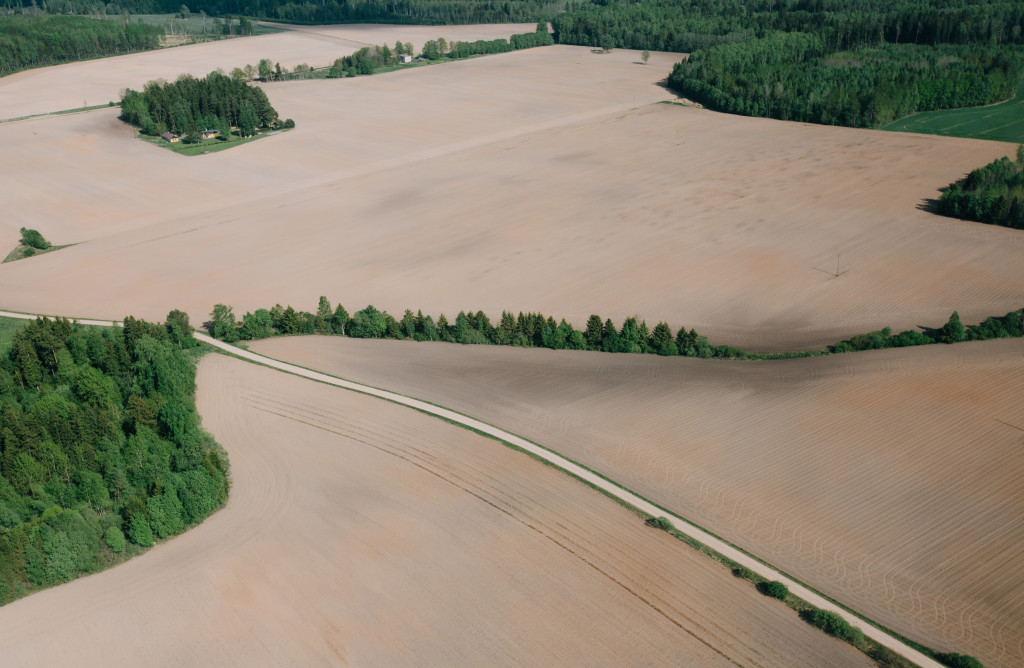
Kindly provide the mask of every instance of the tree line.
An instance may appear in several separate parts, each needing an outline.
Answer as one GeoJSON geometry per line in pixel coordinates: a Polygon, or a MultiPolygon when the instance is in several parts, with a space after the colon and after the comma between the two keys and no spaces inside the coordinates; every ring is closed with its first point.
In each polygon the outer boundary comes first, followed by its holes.
{"type": "Polygon", "coordinates": [[[157,48],[163,32],[161,28],[149,25],[94,19],[77,16],[28,16],[13,15],[0,18],[0,75],[5,75],[29,68],[53,65],[85,59],[116,55],[157,48]]]}
{"type": "Polygon", "coordinates": [[[172,310],[164,324],[154,324],[128,317],[123,328],[86,328],[62,319],[35,319],[14,335],[11,347],[0,358],[0,605],[29,593],[110,566],[202,521],[227,500],[228,470],[225,454],[200,426],[194,403],[195,369],[189,351],[197,345],[186,314],[172,310]]]}
{"type": "MultiPolygon", "coordinates": [[[[449,41],[444,38],[426,41],[420,54],[425,60],[435,61],[443,59],[459,59],[479,55],[502,53],[510,51],[554,44],[553,38],[547,29],[546,23],[539,23],[535,32],[511,35],[510,39],[499,38],[494,40],[460,41],[449,41]]],[[[332,65],[328,74],[329,78],[374,74],[377,69],[398,66],[400,55],[415,56],[413,44],[397,41],[392,49],[388,45],[365,47],[350,55],[337,59],[332,65]]]]}
{"type": "Polygon", "coordinates": [[[584,329],[576,329],[565,320],[537,313],[512,313],[505,310],[495,323],[483,312],[460,311],[452,322],[443,312],[436,320],[430,315],[406,310],[400,319],[371,305],[351,315],[340,303],[333,308],[328,298],[321,296],[315,313],[277,304],[272,308],[246,312],[239,321],[230,306],[221,304],[215,306],[205,327],[212,337],[228,342],[256,340],[283,335],[315,334],[370,338],[543,348],[727,359],[782,359],[874,349],[1024,336],[1024,310],[1014,311],[1002,317],[991,317],[976,326],[964,327],[956,311],[942,328],[921,332],[910,329],[894,336],[889,328],[856,336],[818,351],[774,354],[751,353],[729,345],[712,345],[706,337],[682,327],[675,331],[663,320],[652,329],[643,319],[627,317],[620,327],[596,314],[590,316],[584,329]]]}
{"type": "Polygon", "coordinates": [[[168,132],[184,135],[185,140],[198,141],[200,130],[217,129],[222,137],[229,137],[233,126],[238,127],[242,136],[252,136],[258,127],[269,128],[278,123],[278,114],[262,89],[213,71],[207,77],[198,79],[186,74],[171,83],[158,80],[147,83],[142,92],[127,89],[121,100],[121,120],[139,128],[143,134],[155,136],[168,132]]]}
{"type": "Polygon", "coordinates": [[[715,46],[692,54],[689,59],[676,64],[669,78],[669,85],[683,95],[715,109],[745,115],[856,127],[877,127],[914,112],[987,105],[1008,98],[1016,88],[1024,68],[1024,52],[993,46],[892,44],[866,45],[844,52],[829,52],[826,37],[820,34],[772,32],[764,38],[715,46]]]}
{"type": "Polygon", "coordinates": [[[1014,160],[1004,157],[972,171],[964,181],[950,184],[940,197],[938,207],[943,215],[1019,229],[1024,229],[1024,145],[1019,145],[1014,160]]]}
{"type": "Polygon", "coordinates": [[[350,315],[343,305],[332,306],[326,297],[321,297],[315,314],[280,305],[247,313],[238,321],[231,306],[217,304],[205,325],[211,336],[225,341],[256,340],[278,335],[313,334],[332,334],[357,338],[383,338],[449,342],[465,344],[483,344],[615,352],[647,353],[673,356],[714,357],[743,357],[746,353],[730,346],[714,346],[692,329],[681,328],[675,333],[667,323],[661,321],[652,330],[646,322],[635,317],[626,318],[619,328],[610,320],[592,314],[583,330],[576,329],[565,320],[537,313],[520,313],[516,316],[506,310],[493,324],[483,311],[460,311],[453,321],[441,313],[436,320],[430,315],[406,310],[400,319],[371,305],[350,315]]]}

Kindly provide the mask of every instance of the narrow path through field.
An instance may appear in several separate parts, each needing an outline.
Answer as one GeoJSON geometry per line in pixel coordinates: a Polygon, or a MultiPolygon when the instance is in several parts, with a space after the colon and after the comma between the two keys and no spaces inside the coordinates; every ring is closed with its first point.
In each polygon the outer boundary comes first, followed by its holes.
{"type": "MultiPolygon", "coordinates": [[[[678,530],[735,562],[768,579],[784,582],[792,593],[818,608],[839,614],[850,623],[858,627],[870,638],[916,663],[923,668],[941,668],[941,664],[877,628],[867,624],[855,616],[772,568],[758,561],[685,520],[648,502],[629,491],[550,451],[511,433],[456,412],[429,403],[276,360],[231,345],[195,331],[194,338],[239,358],[302,377],[387,400],[415,409],[490,436],[523,450],[553,465],[616,498],[652,516],[667,516],[675,525],[678,530]]],[[[0,316],[24,319],[35,319],[36,315],[0,311],[0,316]]],[[[78,320],[82,325],[110,326],[110,321],[78,320]]]]}

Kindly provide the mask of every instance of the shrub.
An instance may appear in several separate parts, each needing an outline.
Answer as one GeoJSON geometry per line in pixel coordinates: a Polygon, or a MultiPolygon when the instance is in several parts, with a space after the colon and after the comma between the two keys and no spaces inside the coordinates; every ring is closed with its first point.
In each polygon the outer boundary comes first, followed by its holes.
{"type": "Polygon", "coordinates": [[[864,641],[863,633],[857,628],[850,625],[843,617],[836,613],[812,608],[801,611],[801,616],[809,623],[821,629],[827,633],[852,644],[859,644],[864,641]]]}
{"type": "Polygon", "coordinates": [[[947,653],[938,653],[935,657],[940,663],[951,668],[984,668],[983,664],[977,659],[971,656],[952,652],[947,653]]]}
{"type": "Polygon", "coordinates": [[[666,531],[670,531],[674,529],[674,527],[670,520],[667,517],[661,516],[656,518],[650,518],[646,520],[646,524],[649,526],[666,531]]]}
{"type": "Polygon", "coordinates": [[[120,553],[124,551],[126,547],[126,539],[120,529],[115,526],[110,526],[103,535],[103,541],[116,553],[120,553]]]}
{"type": "Polygon", "coordinates": [[[738,566],[732,569],[732,574],[737,577],[748,580],[753,580],[755,576],[754,572],[747,568],[742,566],[738,566]]]}
{"type": "Polygon", "coordinates": [[[785,600],[788,596],[789,593],[788,588],[784,583],[777,581],[771,581],[758,584],[757,588],[762,594],[781,600],[785,600]]]}
{"type": "Polygon", "coordinates": [[[49,248],[51,244],[43,237],[41,233],[36,230],[22,227],[20,230],[21,236],[21,242],[25,245],[38,250],[45,250],[49,248]]]}
{"type": "Polygon", "coordinates": [[[295,123],[294,120],[289,118],[284,121],[282,127],[285,129],[290,129],[295,127],[295,123]]]}
{"type": "Polygon", "coordinates": [[[129,536],[133,542],[145,548],[152,547],[154,543],[154,539],[151,527],[143,514],[132,515],[129,525],[129,536]]]}

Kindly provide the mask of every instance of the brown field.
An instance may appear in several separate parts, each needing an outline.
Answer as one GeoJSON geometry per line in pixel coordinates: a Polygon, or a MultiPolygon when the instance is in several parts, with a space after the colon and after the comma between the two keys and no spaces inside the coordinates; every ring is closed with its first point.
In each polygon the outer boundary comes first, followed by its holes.
{"type": "Polygon", "coordinates": [[[1024,664],[1024,569],[1020,557],[1024,534],[1019,519],[1024,513],[1024,341],[1014,340],[927,347],[778,362],[736,363],[675,358],[311,337],[271,339],[251,345],[255,352],[440,404],[509,430],[571,458],[704,527],[883,624],[930,646],[974,654],[991,667],[1024,664]]]}
{"type": "Polygon", "coordinates": [[[233,488],[228,506],[198,527],[117,568],[33,596],[0,609],[0,661],[5,665],[520,665],[867,666],[870,662],[855,650],[805,624],[780,603],[757,594],[751,586],[664,533],[646,527],[633,513],[556,471],[485,438],[408,409],[213,354],[200,364],[198,405],[206,426],[231,455],[233,488]]]}
{"type": "MultiPolygon", "coordinates": [[[[967,322],[1020,307],[1024,293],[1024,274],[1019,268],[1024,236],[1017,231],[945,219],[919,209],[942,186],[1013,148],[1006,144],[784,123],[652,103],[672,96],[658,84],[678,55],[656,53],[645,67],[633,51],[593,54],[586,48],[550,47],[370,77],[269,85],[268,94],[283,115],[297,120],[297,130],[220,153],[187,159],[133,140],[114,110],[0,125],[6,160],[0,169],[8,211],[0,243],[13,247],[20,225],[35,227],[56,242],[90,241],[45,257],[0,267],[0,286],[7,308],[109,318],[132,313],[154,319],[181,307],[201,322],[216,302],[233,304],[239,313],[278,302],[311,309],[322,293],[358,309],[369,303],[394,312],[410,307],[452,315],[460,309],[544,311],[582,325],[590,312],[620,320],[629,315],[695,328],[717,340],[764,351],[819,346],[860,331],[941,324],[955,308],[967,322]],[[842,276],[829,275],[841,253],[842,276]]],[[[128,79],[132,58],[102,60],[103,70],[128,79]]]]}
{"type": "Polygon", "coordinates": [[[219,67],[229,73],[234,67],[257,66],[261,59],[267,58],[289,69],[303,63],[315,66],[324,66],[367,45],[411,41],[418,52],[426,41],[441,36],[462,41],[499,38],[535,30],[535,24],[503,24],[430,27],[364,24],[358,25],[305,27],[276,34],[230,39],[30,70],[0,78],[0,120],[8,119],[118,101],[122,90],[128,88],[140,89],[148,81],[161,78],[171,81],[184,73],[203,76],[219,67]]]}

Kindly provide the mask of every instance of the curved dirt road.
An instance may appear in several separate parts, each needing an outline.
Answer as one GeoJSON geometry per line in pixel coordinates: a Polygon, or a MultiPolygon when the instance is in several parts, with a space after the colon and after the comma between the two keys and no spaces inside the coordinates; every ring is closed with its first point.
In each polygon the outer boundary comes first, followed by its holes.
{"type": "Polygon", "coordinates": [[[923,668],[942,668],[940,664],[875,627],[867,625],[863,621],[779,572],[759,562],[681,518],[657,507],[632,493],[560,456],[533,443],[501,429],[447,409],[391,392],[374,388],[303,368],[244,350],[196,332],[195,338],[244,359],[307,378],[395,402],[464,426],[508,443],[548,462],[593,486],[653,516],[668,516],[679,530],[728,558],[764,577],[785,583],[791,592],[818,608],[838,613],[878,643],[909,659],[923,668]]]}
{"type": "MultiPolygon", "coordinates": [[[[394,402],[469,428],[510,444],[546,461],[610,495],[652,516],[668,516],[679,530],[735,562],[766,578],[784,582],[791,592],[818,608],[837,613],[878,643],[907,658],[923,668],[942,668],[939,663],[884,632],[868,624],[770,567],[759,562],[681,518],[659,508],[630,492],[598,476],[557,454],[508,432],[459,413],[422,401],[310,370],[247,351],[196,332],[195,338],[239,358],[309,379],[394,402]]],[[[28,319],[38,316],[0,311],[0,316],[28,319]]],[[[109,326],[109,321],[77,320],[80,324],[109,326]]]]}

